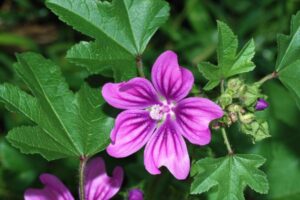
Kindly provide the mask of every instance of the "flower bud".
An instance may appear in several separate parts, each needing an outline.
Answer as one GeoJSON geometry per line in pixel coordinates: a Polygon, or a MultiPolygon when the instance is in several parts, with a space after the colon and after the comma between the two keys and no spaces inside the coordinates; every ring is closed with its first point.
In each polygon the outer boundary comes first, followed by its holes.
{"type": "Polygon", "coordinates": [[[255,119],[255,115],[251,113],[247,113],[249,114],[241,115],[239,117],[240,121],[245,124],[249,124],[250,123],[255,119]]]}
{"type": "Polygon", "coordinates": [[[224,108],[232,103],[232,99],[231,95],[230,95],[226,93],[225,93],[221,95],[219,99],[220,103],[220,105],[224,108]]]}
{"type": "Polygon", "coordinates": [[[226,109],[230,112],[239,112],[243,109],[242,108],[241,106],[236,104],[233,104],[231,105],[226,109]]]}
{"type": "Polygon", "coordinates": [[[238,91],[238,90],[243,84],[243,83],[240,79],[236,78],[232,78],[234,79],[230,79],[227,84],[227,88],[234,91],[238,91]]]}
{"type": "Polygon", "coordinates": [[[268,102],[266,102],[263,98],[259,98],[256,103],[255,109],[258,111],[264,110],[269,106],[268,102]]]}
{"type": "Polygon", "coordinates": [[[230,118],[233,124],[235,122],[238,120],[238,116],[236,112],[230,112],[229,115],[230,118]]]}
{"type": "Polygon", "coordinates": [[[256,101],[258,97],[259,95],[260,97],[260,92],[259,88],[255,85],[250,85],[252,86],[247,86],[246,89],[245,93],[242,95],[241,100],[243,101],[244,105],[249,106],[253,105],[256,101]]]}
{"type": "Polygon", "coordinates": [[[143,194],[143,192],[141,190],[137,189],[131,189],[129,192],[129,194],[128,199],[131,200],[142,200],[144,199],[143,194]]]}

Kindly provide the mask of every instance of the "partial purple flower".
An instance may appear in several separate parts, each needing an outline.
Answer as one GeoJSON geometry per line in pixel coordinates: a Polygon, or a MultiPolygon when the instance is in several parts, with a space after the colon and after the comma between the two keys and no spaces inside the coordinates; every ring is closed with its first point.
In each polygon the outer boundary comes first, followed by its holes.
{"type": "Polygon", "coordinates": [[[259,111],[264,110],[269,106],[268,102],[263,99],[264,98],[259,98],[257,101],[255,108],[255,109],[259,111]]]}
{"type": "MultiPolygon", "coordinates": [[[[113,197],[119,190],[121,186],[123,179],[123,169],[120,167],[116,167],[113,172],[113,176],[109,177],[106,173],[105,164],[102,158],[98,157],[91,160],[87,165],[85,172],[85,184],[84,188],[86,197],[86,200],[107,200],[113,197]]],[[[46,186],[42,189],[30,189],[26,190],[24,197],[27,200],[74,200],[74,198],[68,189],[57,177],[50,174],[42,174],[40,177],[41,182],[46,186]]]]}
{"type": "Polygon", "coordinates": [[[68,189],[57,177],[50,174],[44,174],[40,175],[40,181],[46,186],[42,189],[27,189],[24,196],[25,200],[51,200],[55,199],[60,200],[74,200],[74,198],[68,189]]]}
{"type": "Polygon", "coordinates": [[[192,143],[199,145],[205,145],[209,143],[211,138],[209,127],[209,123],[213,120],[222,117],[223,113],[222,109],[216,104],[208,99],[198,97],[186,98],[194,83],[194,78],[191,72],[184,68],[179,66],[177,56],[173,51],[166,51],[157,59],[152,69],[152,83],[144,78],[133,78],[127,82],[117,83],[109,83],[105,84],[102,90],[102,95],[107,102],[114,107],[125,110],[118,115],[113,129],[111,133],[111,143],[107,149],[108,154],[116,158],[126,157],[136,152],[146,145],[144,153],[144,164],[149,173],[154,174],[160,174],[159,168],[163,166],[167,167],[172,174],[178,179],[184,179],[188,176],[190,169],[190,161],[184,137],[192,143]]]}
{"type": "Polygon", "coordinates": [[[143,192],[139,189],[131,189],[129,192],[128,196],[128,200],[142,200],[144,199],[143,194],[143,192]]]}

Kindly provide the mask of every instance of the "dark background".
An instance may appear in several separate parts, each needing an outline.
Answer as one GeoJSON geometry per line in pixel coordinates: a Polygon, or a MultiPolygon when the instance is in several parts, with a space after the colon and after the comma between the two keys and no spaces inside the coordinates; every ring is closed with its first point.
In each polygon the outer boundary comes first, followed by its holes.
{"type": "MultiPolygon", "coordinates": [[[[289,34],[289,24],[291,16],[300,10],[300,1],[291,0],[195,0],[173,1],[169,0],[171,7],[171,15],[168,21],[157,33],[151,41],[144,55],[145,68],[148,73],[155,58],[164,50],[171,49],[179,54],[181,64],[193,70],[197,83],[203,86],[206,81],[196,70],[195,65],[203,60],[215,62],[216,58],[215,52],[217,43],[216,20],[225,21],[239,37],[240,47],[253,37],[255,41],[256,51],[255,61],[257,66],[254,72],[243,76],[246,81],[250,83],[273,71],[276,60],[276,39],[277,33],[289,34]]],[[[24,86],[13,71],[12,65],[15,61],[14,53],[19,52],[32,51],[41,53],[59,64],[71,89],[76,91],[85,80],[95,87],[99,86],[107,80],[103,77],[99,76],[88,77],[88,73],[84,69],[67,62],[64,58],[66,51],[74,44],[82,40],[90,40],[63,23],[45,7],[43,0],[0,0],[0,83],[9,82],[24,86]]],[[[268,119],[272,137],[256,144],[252,144],[251,140],[240,132],[238,126],[233,127],[229,134],[235,153],[258,153],[268,159],[263,169],[267,174],[270,184],[270,191],[268,195],[258,195],[247,189],[245,193],[247,199],[296,200],[300,199],[300,167],[299,163],[300,153],[300,129],[299,125],[300,119],[299,111],[290,95],[278,80],[273,80],[263,85],[263,90],[269,97],[270,107],[259,115],[268,119]]],[[[72,189],[73,194],[77,194],[77,159],[69,159],[47,162],[39,156],[32,156],[22,155],[5,141],[5,136],[10,129],[21,124],[30,123],[17,114],[7,112],[1,104],[0,107],[0,199],[14,200],[23,198],[24,190],[29,187],[41,187],[38,178],[39,173],[50,172],[61,178],[68,187],[72,189]]],[[[117,165],[121,165],[125,168],[126,176],[122,189],[116,198],[120,199],[127,194],[129,187],[142,187],[146,194],[147,199],[207,199],[207,195],[197,196],[188,196],[189,185],[192,180],[182,181],[177,181],[165,169],[161,176],[151,176],[144,170],[142,152],[125,159],[118,160],[108,157],[104,152],[100,155],[105,157],[109,173],[117,165]]],[[[190,152],[193,158],[201,158],[208,155],[223,156],[227,153],[219,133],[215,131],[212,143],[204,148],[190,146],[190,152]]]]}

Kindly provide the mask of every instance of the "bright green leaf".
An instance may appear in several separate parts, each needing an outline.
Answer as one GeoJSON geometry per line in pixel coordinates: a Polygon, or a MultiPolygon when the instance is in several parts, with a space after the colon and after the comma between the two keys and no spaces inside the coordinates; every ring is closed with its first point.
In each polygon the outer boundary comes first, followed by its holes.
{"type": "Polygon", "coordinates": [[[292,17],[291,22],[290,35],[284,35],[282,34],[278,36],[278,55],[276,65],[276,71],[280,71],[286,67],[287,67],[300,58],[300,13],[299,11],[297,14],[292,17]]]}
{"type": "Polygon", "coordinates": [[[165,1],[159,0],[149,0],[145,1],[135,0],[113,0],[113,2],[93,0],[47,0],[46,4],[54,13],[58,15],[60,19],[70,25],[75,29],[95,39],[98,42],[87,45],[82,43],[72,48],[68,54],[69,59],[82,66],[88,66],[89,70],[100,72],[105,68],[112,67],[118,73],[123,73],[125,68],[132,68],[125,78],[118,75],[117,78],[124,79],[131,78],[133,72],[136,72],[135,65],[131,64],[135,62],[135,58],[143,53],[149,41],[158,28],[162,24],[167,20],[169,13],[169,6],[165,1]],[[78,49],[85,49],[87,52],[78,51],[78,49]],[[98,63],[94,62],[96,54],[98,63]],[[94,61],[88,61],[91,57],[94,61]],[[114,59],[112,63],[108,61],[114,59]],[[91,63],[97,65],[90,66],[91,63]],[[110,55],[109,58],[105,56],[110,55]]]}
{"type": "Polygon", "coordinates": [[[193,165],[192,172],[192,176],[194,176],[194,180],[191,186],[191,194],[200,194],[206,192],[217,185],[217,191],[216,200],[245,200],[243,193],[244,190],[247,185],[252,189],[257,192],[263,194],[267,193],[269,188],[268,183],[266,176],[262,171],[258,169],[265,161],[263,157],[256,155],[239,155],[237,154],[215,159],[213,158],[206,158],[198,161],[193,165]]]}
{"type": "Polygon", "coordinates": [[[85,84],[76,95],[71,91],[63,78],[59,69],[55,64],[39,55],[32,53],[25,53],[17,56],[18,62],[15,66],[16,71],[26,84],[34,96],[32,96],[14,86],[7,84],[0,85],[0,100],[12,111],[16,111],[22,114],[37,125],[37,126],[16,128],[9,132],[7,138],[11,143],[25,153],[38,153],[49,160],[65,157],[78,157],[84,155],[92,155],[104,149],[108,142],[108,133],[112,127],[113,119],[106,116],[103,110],[104,100],[102,99],[100,90],[91,89],[85,84]]]}
{"type": "Polygon", "coordinates": [[[279,72],[279,79],[294,97],[299,108],[300,108],[300,86],[299,82],[300,72],[300,60],[297,60],[297,61],[287,66],[281,70],[279,72]]]}
{"type": "Polygon", "coordinates": [[[198,65],[198,70],[202,73],[205,78],[209,80],[208,84],[205,86],[205,90],[211,90],[219,84],[221,80],[236,75],[247,72],[252,71],[255,67],[254,63],[251,61],[254,56],[255,52],[255,48],[254,41],[252,40],[245,44],[239,53],[237,53],[238,47],[238,42],[237,38],[229,27],[225,23],[218,21],[218,46],[217,50],[218,60],[218,66],[205,62],[203,62],[198,65]]]}

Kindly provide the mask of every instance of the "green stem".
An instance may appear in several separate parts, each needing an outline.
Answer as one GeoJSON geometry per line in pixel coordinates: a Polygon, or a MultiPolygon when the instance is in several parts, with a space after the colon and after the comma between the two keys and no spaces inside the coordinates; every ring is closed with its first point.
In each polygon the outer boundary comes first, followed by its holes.
{"type": "Polygon", "coordinates": [[[229,156],[230,155],[234,154],[233,150],[232,149],[229,141],[227,135],[225,128],[221,128],[222,134],[224,141],[225,144],[228,151],[229,156]]]}
{"type": "MultiPolygon", "coordinates": [[[[229,155],[232,155],[234,153],[232,149],[228,138],[227,135],[225,128],[221,128],[221,130],[224,141],[225,144],[229,155]]],[[[225,83],[224,78],[221,82],[221,86],[220,84],[221,89],[221,93],[222,95],[225,91],[225,83]]]]}
{"type": "Polygon", "coordinates": [[[258,85],[260,86],[266,82],[267,81],[278,77],[278,73],[275,71],[272,73],[267,75],[257,82],[258,85]]]}
{"type": "Polygon", "coordinates": [[[221,86],[220,84],[221,88],[221,93],[223,94],[225,91],[225,82],[223,78],[221,81],[221,86]]]}
{"type": "Polygon", "coordinates": [[[143,69],[143,64],[141,55],[138,55],[136,58],[136,63],[139,75],[139,76],[144,78],[145,76],[143,69]]]}
{"type": "Polygon", "coordinates": [[[84,184],[85,186],[85,170],[86,164],[88,160],[88,158],[86,157],[82,157],[80,158],[79,175],[79,186],[80,200],[86,200],[85,197],[84,184]]]}

